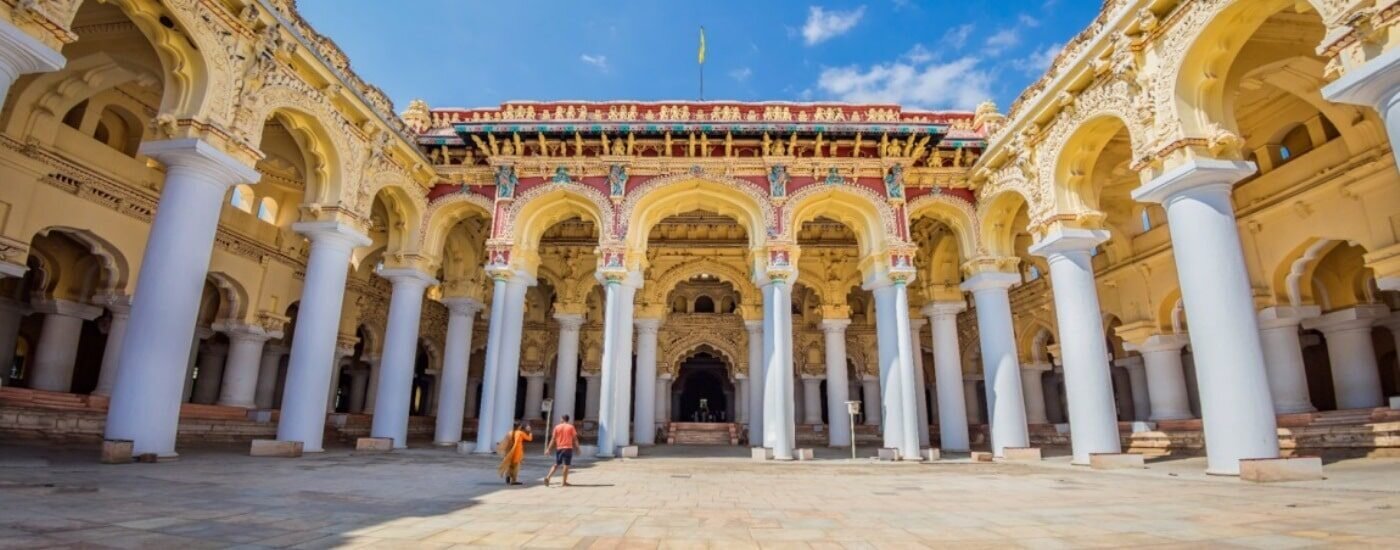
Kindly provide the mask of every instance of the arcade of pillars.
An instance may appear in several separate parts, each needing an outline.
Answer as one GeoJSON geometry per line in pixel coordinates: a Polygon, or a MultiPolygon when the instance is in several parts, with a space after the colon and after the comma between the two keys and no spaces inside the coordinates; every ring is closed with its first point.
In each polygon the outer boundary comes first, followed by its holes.
{"type": "Polygon", "coordinates": [[[511,102],[490,109],[434,109],[416,100],[398,115],[384,94],[352,73],[348,58],[283,2],[70,1],[0,5],[0,292],[0,383],[38,391],[83,394],[106,407],[105,437],[133,441],[137,452],[174,457],[180,417],[195,406],[279,410],[276,436],[321,451],[329,413],[371,415],[371,433],[404,448],[420,417],[432,416],[434,442],[453,445],[471,433],[483,453],[519,418],[537,419],[547,397],[555,416],[578,415],[604,457],[627,445],[655,445],[665,424],[695,420],[697,396],[707,396],[709,419],[739,423],[749,443],[790,459],[806,426],[821,425],[828,445],[850,444],[846,401],[861,401],[860,425],[877,426],[882,445],[912,459],[922,446],[965,451],[984,442],[995,452],[1031,445],[1031,424],[1068,424],[1074,461],[1122,450],[1120,422],[1201,419],[1210,473],[1237,474],[1239,459],[1278,456],[1277,415],[1381,407],[1400,391],[1396,351],[1400,320],[1400,188],[1392,145],[1400,134],[1400,52],[1392,0],[1113,0],[1003,116],[989,103],[971,112],[929,112],[888,105],[764,102],[511,102]]]}

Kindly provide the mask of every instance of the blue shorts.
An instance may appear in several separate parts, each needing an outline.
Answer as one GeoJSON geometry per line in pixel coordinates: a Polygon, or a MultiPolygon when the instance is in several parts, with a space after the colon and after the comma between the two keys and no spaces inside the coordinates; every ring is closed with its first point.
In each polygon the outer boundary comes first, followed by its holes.
{"type": "Polygon", "coordinates": [[[554,460],[555,465],[571,466],[572,459],[574,450],[571,447],[566,449],[558,449],[555,451],[554,460]]]}

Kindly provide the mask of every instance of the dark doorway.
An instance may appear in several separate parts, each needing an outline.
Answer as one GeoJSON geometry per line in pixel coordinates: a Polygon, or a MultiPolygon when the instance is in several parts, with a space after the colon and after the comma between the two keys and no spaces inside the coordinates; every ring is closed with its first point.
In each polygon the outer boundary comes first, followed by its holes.
{"type": "Polygon", "coordinates": [[[674,407],[671,420],[682,422],[729,422],[729,400],[734,390],[725,364],[720,358],[705,352],[701,352],[689,358],[681,364],[678,377],[673,390],[674,407]]]}

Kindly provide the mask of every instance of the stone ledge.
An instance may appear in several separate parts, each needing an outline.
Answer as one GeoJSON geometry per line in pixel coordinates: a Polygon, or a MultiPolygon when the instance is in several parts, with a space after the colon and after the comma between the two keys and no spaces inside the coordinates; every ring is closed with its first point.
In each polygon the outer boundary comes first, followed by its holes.
{"type": "Polygon", "coordinates": [[[1007,447],[1003,449],[1003,460],[1010,461],[1040,461],[1042,457],[1040,448],[1036,447],[1007,447]]]}
{"type": "Polygon", "coordinates": [[[994,458],[993,453],[989,452],[971,452],[970,457],[973,462],[984,462],[988,463],[993,462],[994,458]]]}
{"type": "Polygon", "coordinates": [[[1323,480],[1321,457],[1297,457],[1293,458],[1240,459],[1240,476],[1242,480],[1262,483],[1273,482],[1323,480]]]}
{"type": "Polygon", "coordinates": [[[598,450],[596,445],[579,445],[577,451],[575,458],[588,459],[592,460],[597,458],[597,452],[598,450]]]}
{"type": "Polygon", "coordinates": [[[618,456],[625,459],[630,458],[638,458],[639,454],[639,450],[638,446],[632,445],[621,447],[618,450],[618,456]]]}
{"type": "Polygon", "coordinates": [[[754,460],[762,461],[773,460],[773,453],[772,449],[761,447],[751,448],[751,458],[754,460]]]}
{"type": "Polygon", "coordinates": [[[104,440],[102,447],[100,462],[104,464],[130,464],[133,460],[133,454],[134,442],[130,440],[110,440],[104,440]]]}
{"type": "Polygon", "coordinates": [[[899,458],[898,450],[893,448],[879,448],[877,457],[881,461],[897,461],[899,458]]]}
{"type": "Polygon", "coordinates": [[[1090,458],[1090,467],[1095,470],[1140,469],[1145,469],[1145,460],[1143,455],[1128,453],[1091,453],[1090,458]]]}
{"type": "Polygon", "coordinates": [[[928,462],[936,461],[941,459],[941,451],[937,448],[929,448],[927,449],[922,449],[920,455],[922,460],[928,462]]]}
{"type": "Polygon", "coordinates": [[[463,441],[456,444],[456,453],[465,455],[472,453],[476,445],[472,442],[467,441],[463,441]]]}
{"type": "Polygon", "coordinates": [[[814,451],[810,448],[799,448],[794,450],[794,458],[800,461],[809,461],[814,460],[814,451]]]}
{"type": "Polygon", "coordinates": [[[355,451],[385,452],[392,451],[393,447],[393,439],[385,437],[361,437],[356,440],[355,451]]]}
{"type": "Polygon", "coordinates": [[[250,449],[250,456],[261,457],[273,457],[294,458],[301,457],[303,453],[303,442],[299,441],[269,440],[267,439],[255,439],[251,442],[250,449]]]}

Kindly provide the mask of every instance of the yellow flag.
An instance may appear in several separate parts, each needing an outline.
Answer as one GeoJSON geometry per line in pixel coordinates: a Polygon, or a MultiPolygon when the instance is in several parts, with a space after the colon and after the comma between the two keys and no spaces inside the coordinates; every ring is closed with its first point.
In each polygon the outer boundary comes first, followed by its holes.
{"type": "Polygon", "coordinates": [[[698,60],[699,64],[703,64],[705,60],[706,47],[706,43],[704,30],[703,25],[700,29],[699,47],[698,56],[698,60]]]}

